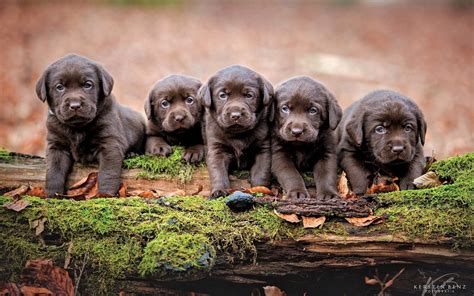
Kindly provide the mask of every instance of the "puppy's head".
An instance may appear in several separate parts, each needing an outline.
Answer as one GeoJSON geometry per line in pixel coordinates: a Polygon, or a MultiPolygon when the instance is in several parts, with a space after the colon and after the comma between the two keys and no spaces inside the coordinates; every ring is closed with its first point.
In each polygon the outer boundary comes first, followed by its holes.
{"type": "Polygon", "coordinates": [[[37,83],[36,88],[37,95],[43,102],[47,101],[51,112],[63,123],[70,126],[82,126],[92,121],[97,115],[98,111],[106,98],[110,95],[113,87],[113,79],[109,73],[101,66],[95,62],[79,55],[71,54],[62,58],[48,66],[37,83]]]}
{"type": "Polygon", "coordinates": [[[346,127],[348,134],[354,143],[359,146],[365,141],[367,147],[374,156],[377,161],[384,164],[410,162],[415,157],[418,140],[423,146],[426,132],[426,123],[422,113],[415,103],[408,98],[402,95],[392,91],[376,91],[369,94],[361,100],[360,109],[355,112],[346,127]]]}
{"type": "Polygon", "coordinates": [[[197,95],[198,91],[201,86],[201,82],[194,78],[182,75],[171,75],[157,82],[152,89],[145,103],[145,111],[147,116],[153,123],[162,127],[164,131],[171,132],[189,129],[200,121],[203,108],[200,99],[197,95]]]}
{"type": "Polygon", "coordinates": [[[342,111],[334,97],[322,84],[309,77],[303,77],[292,78],[284,82],[276,89],[275,96],[275,128],[279,137],[288,142],[294,142],[307,143],[316,141],[321,130],[329,129],[335,129],[340,120],[342,115],[342,111]]]}
{"type": "Polygon", "coordinates": [[[209,79],[207,83],[202,86],[199,93],[204,105],[215,119],[220,127],[231,133],[239,133],[248,131],[253,129],[261,119],[261,115],[266,114],[273,96],[273,87],[265,78],[252,70],[242,66],[236,65],[222,69],[209,79]]]}

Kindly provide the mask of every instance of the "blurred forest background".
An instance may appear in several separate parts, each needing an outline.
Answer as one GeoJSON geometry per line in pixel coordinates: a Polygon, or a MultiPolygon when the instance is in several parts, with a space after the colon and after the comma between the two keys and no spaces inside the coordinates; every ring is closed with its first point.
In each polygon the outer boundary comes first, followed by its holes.
{"type": "Polygon", "coordinates": [[[171,73],[182,73],[197,77],[204,81],[217,70],[227,65],[239,63],[250,67],[263,74],[275,85],[287,78],[296,75],[309,75],[323,82],[336,96],[343,108],[372,90],[382,88],[397,90],[413,98],[423,110],[428,123],[428,131],[425,152],[439,158],[474,150],[474,14],[473,1],[466,0],[436,1],[360,1],[340,0],[330,1],[234,0],[183,1],[163,0],[56,1],[11,1],[1,0],[0,8],[0,146],[14,151],[44,155],[47,106],[36,97],[34,84],[46,66],[63,55],[74,52],[101,62],[115,79],[114,93],[120,102],[143,112],[143,101],[155,81],[171,73]]]}

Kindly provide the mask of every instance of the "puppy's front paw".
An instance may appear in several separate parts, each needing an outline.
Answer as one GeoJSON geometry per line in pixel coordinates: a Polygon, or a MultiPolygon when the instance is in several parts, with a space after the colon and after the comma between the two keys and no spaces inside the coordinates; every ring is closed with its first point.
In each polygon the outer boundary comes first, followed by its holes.
{"type": "Polygon", "coordinates": [[[157,144],[149,146],[147,144],[146,151],[149,154],[151,154],[163,156],[169,156],[167,155],[171,154],[172,150],[171,146],[165,143],[159,143],[161,144],[157,144]]]}
{"type": "Polygon", "coordinates": [[[196,145],[186,148],[182,156],[182,157],[186,162],[191,163],[197,163],[202,161],[204,157],[205,152],[204,149],[204,145],[196,145]]]}
{"type": "Polygon", "coordinates": [[[228,194],[227,190],[221,189],[217,189],[219,190],[214,190],[209,197],[209,199],[215,199],[221,197],[227,196],[229,193],[228,194]]]}
{"type": "Polygon", "coordinates": [[[404,179],[406,178],[400,180],[400,190],[408,190],[415,189],[415,187],[413,183],[413,180],[408,178],[404,179]]]}
{"type": "Polygon", "coordinates": [[[341,198],[339,194],[337,192],[331,191],[327,190],[329,191],[325,191],[317,192],[316,197],[319,200],[324,200],[339,199],[341,198]]]}
{"type": "Polygon", "coordinates": [[[307,198],[309,198],[310,197],[306,189],[296,189],[294,190],[289,190],[287,194],[287,198],[290,199],[307,198]]]}

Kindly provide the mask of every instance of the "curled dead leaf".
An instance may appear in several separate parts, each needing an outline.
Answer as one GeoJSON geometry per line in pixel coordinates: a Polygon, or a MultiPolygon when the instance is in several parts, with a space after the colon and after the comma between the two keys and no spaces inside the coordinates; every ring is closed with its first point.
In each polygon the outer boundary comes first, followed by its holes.
{"type": "Polygon", "coordinates": [[[47,218],[46,217],[42,217],[38,219],[37,219],[32,222],[32,228],[36,230],[35,231],[36,236],[39,236],[44,230],[44,225],[47,220],[47,218]]]}
{"type": "Polygon", "coordinates": [[[50,290],[46,288],[41,287],[29,286],[22,286],[21,288],[20,286],[21,295],[26,296],[40,296],[38,295],[45,296],[54,296],[55,294],[50,290]]]}
{"type": "Polygon", "coordinates": [[[284,214],[280,213],[275,210],[274,209],[274,213],[279,217],[284,220],[292,223],[296,223],[300,222],[300,220],[296,214],[284,214]]]}
{"type": "Polygon", "coordinates": [[[201,184],[199,184],[197,189],[195,189],[197,190],[193,192],[189,195],[198,195],[203,189],[203,185],[201,184]]]}
{"type": "Polygon", "coordinates": [[[388,192],[396,191],[400,191],[400,189],[396,182],[398,179],[397,177],[377,176],[374,180],[374,181],[371,187],[367,190],[366,194],[374,194],[388,192]]]}
{"type": "Polygon", "coordinates": [[[128,192],[128,196],[138,196],[144,198],[158,198],[159,196],[159,195],[154,193],[153,191],[149,190],[134,190],[128,192]]]}
{"type": "Polygon", "coordinates": [[[23,185],[18,188],[14,190],[8,192],[4,194],[4,196],[13,197],[13,198],[17,198],[21,196],[26,194],[29,189],[29,186],[25,185],[23,185]]]}
{"type": "Polygon", "coordinates": [[[350,218],[345,218],[349,223],[355,226],[363,227],[366,226],[373,224],[379,224],[383,222],[384,221],[384,217],[382,216],[376,216],[370,215],[366,217],[356,218],[358,217],[350,218]]]}
{"type": "Polygon", "coordinates": [[[180,189],[181,190],[173,191],[175,192],[170,192],[164,195],[164,197],[180,196],[185,196],[186,194],[186,192],[185,191],[180,189]]]}
{"type": "Polygon", "coordinates": [[[415,179],[414,180],[413,182],[416,187],[416,188],[420,189],[431,188],[436,187],[442,185],[442,183],[436,173],[432,171],[430,171],[425,174],[415,179]]]}
{"type": "Polygon", "coordinates": [[[18,199],[12,202],[8,203],[7,203],[3,205],[4,208],[18,212],[19,212],[26,208],[29,204],[29,202],[23,199],[18,199]]]}
{"type": "Polygon", "coordinates": [[[26,195],[34,196],[42,198],[46,198],[46,194],[44,188],[42,187],[32,187],[27,191],[26,195]]]}
{"type": "Polygon", "coordinates": [[[326,217],[325,216],[317,217],[307,217],[303,216],[302,219],[304,228],[311,228],[322,227],[326,219],[326,217]]]}
{"type": "Polygon", "coordinates": [[[267,195],[272,195],[272,191],[268,188],[264,186],[255,186],[243,191],[243,192],[248,193],[259,193],[267,195]]]}
{"type": "Polygon", "coordinates": [[[265,296],[285,296],[287,295],[284,291],[279,288],[275,286],[264,286],[263,288],[265,296]]]}
{"type": "MultiPolygon", "coordinates": [[[[67,271],[60,267],[54,266],[51,259],[36,259],[27,261],[26,265],[22,272],[21,277],[25,287],[32,285],[48,289],[53,294],[43,294],[46,295],[67,295],[74,296],[74,285],[67,271]]],[[[37,294],[27,294],[30,295],[39,295],[37,294]]]]}
{"type": "Polygon", "coordinates": [[[340,195],[342,196],[346,196],[350,191],[349,189],[347,177],[345,172],[343,171],[340,176],[337,185],[337,189],[340,195]]]}
{"type": "Polygon", "coordinates": [[[123,182],[122,182],[119,189],[118,194],[119,197],[127,197],[127,187],[125,183],[123,182]]]}
{"type": "Polygon", "coordinates": [[[69,187],[69,190],[72,190],[88,186],[86,185],[90,183],[94,184],[97,180],[98,176],[98,172],[91,172],[88,176],[81,179],[77,182],[69,187]]]}
{"type": "Polygon", "coordinates": [[[370,285],[377,285],[378,283],[378,281],[376,279],[367,277],[366,275],[364,278],[364,280],[365,284],[370,285]]]}

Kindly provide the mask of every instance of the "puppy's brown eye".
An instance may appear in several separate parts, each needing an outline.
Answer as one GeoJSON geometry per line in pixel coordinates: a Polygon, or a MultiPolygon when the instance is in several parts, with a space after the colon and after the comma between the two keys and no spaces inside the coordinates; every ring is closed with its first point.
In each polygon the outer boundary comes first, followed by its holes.
{"type": "Polygon", "coordinates": [[[170,106],[170,102],[167,100],[162,100],[161,103],[162,108],[166,108],[165,109],[169,107],[170,106]]]}
{"type": "Polygon", "coordinates": [[[404,131],[407,133],[409,133],[413,131],[414,130],[412,126],[408,125],[406,127],[405,125],[404,131]]]}
{"type": "Polygon", "coordinates": [[[221,93],[220,91],[218,95],[221,100],[227,100],[228,98],[228,94],[222,91],[221,93]]]}
{"type": "Polygon", "coordinates": [[[94,85],[92,81],[86,81],[83,86],[84,89],[92,89],[94,85]]]}
{"type": "Polygon", "coordinates": [[[194,98],[192,96],[188,96],[186,99],[186,104],[190,105],[194,103],[194,98]]]}
{"type": "Polygon", "coordinates": [[[318,113],[318,109],[316,107],[312,107],[309,109],[309,113],[312,115],[317,114],[318,113]]]}
{"type": "Polygon", "coordinates": [[[253,94],[252,93],[248,93],[244,95],[246,97],[244,98],[251,99],[253,98],[253,94]]]}
{"type": "Polygon", "coordinates": [[[57,91],[61,92],[65,90],[65,86],[59,83],[59,84],[56,85],[55,88],[57,91]]]}
{"type": "Polygon", "coordinates": [[[284,113],[289,113],[290,111],[289,107],[286,105],[284,105],[281,107],[281,111],[284,113]]]}
{"type": "Polygon", "coordinates": [[[385,134],[387,131],[385,127],[383,126],[378,126],[375,128],[375,132],[378,134],[385,134]]]}

